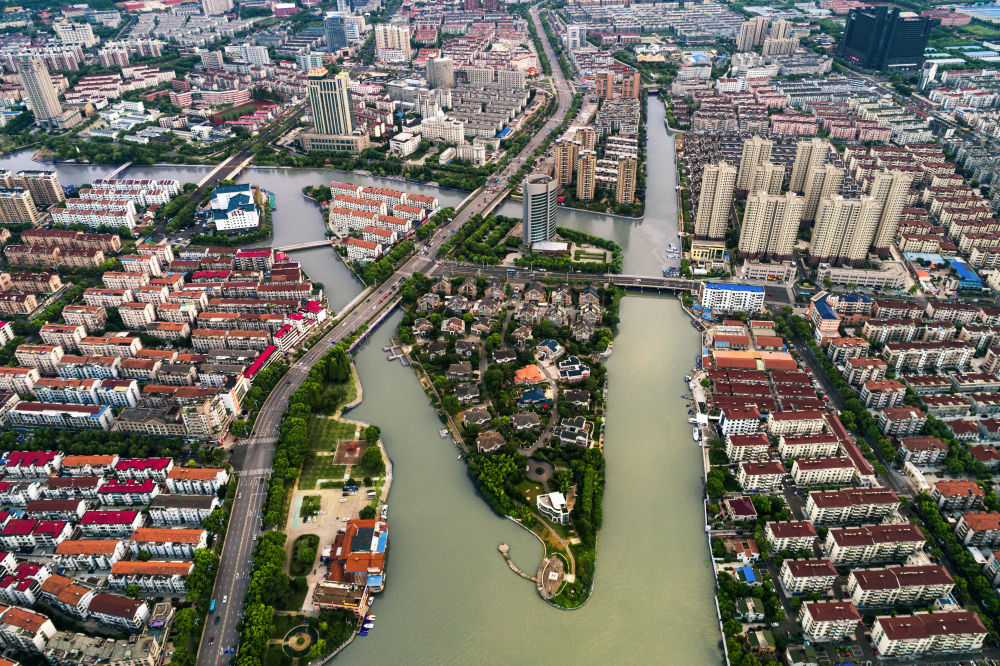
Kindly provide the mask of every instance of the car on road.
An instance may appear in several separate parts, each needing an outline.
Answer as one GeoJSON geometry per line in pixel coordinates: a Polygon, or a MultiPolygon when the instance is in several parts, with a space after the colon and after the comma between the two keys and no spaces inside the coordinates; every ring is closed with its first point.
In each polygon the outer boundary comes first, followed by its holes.
{"type": "Polygon", "coordinates": [[[213,635],[209,640],[209,644],[215,643],[214,642],[215,637],[213,635]]]}
{"type": "Polygon", "coordinates": [[[225,596],[223,598],[223,603],[226,603],[228,598],[229,597],[225,596]]]}
{"type": "Polygon", "coordinates": [[[222,616],[216,616],[214,622],[215,625],[218,625],[220,621],[221,617],[222,616]]]}

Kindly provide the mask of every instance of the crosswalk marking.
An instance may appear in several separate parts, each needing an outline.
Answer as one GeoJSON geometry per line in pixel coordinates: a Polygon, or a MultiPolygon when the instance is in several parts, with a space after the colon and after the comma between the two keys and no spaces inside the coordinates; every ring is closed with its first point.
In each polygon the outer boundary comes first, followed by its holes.
{"type": "Polygon", "coordinates": [[[242,476],[269,476],[272,470],[269,468],[261,468],[263,469],[244,470],[240,472],[242,476]]]}

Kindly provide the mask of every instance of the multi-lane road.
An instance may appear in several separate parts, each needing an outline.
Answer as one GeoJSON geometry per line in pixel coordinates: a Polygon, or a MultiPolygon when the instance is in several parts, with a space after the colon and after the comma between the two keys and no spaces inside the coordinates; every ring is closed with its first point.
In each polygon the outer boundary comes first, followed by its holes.
{"type": "Polygon", "coordinates": [[[260,517],[265,496],[266,479],[269,475],[281,416],[286,411],[288,399],[303,382],[313,364],[321,358],[331,346],[347,338],[397,297],[399,282],[416,272],[433,273],[439,264],[434,258],[439,248],[471,217],[508,193],[503,186],[509,176],[517,172],[550,132],[562,123],[571,105],[573,92],[561,71],[538,17],[537,10],[533,8],[531,13],[545,50],[545,55],[553,64],[553,79],[558,101],[557,111],[516,157],[509,162],[503,171],[492,176],[501,180],[495,192],[488,186],[479,191],[447,226],[437,231],[391,279],[374,290],[333,328],[324,338],[297,361],[269,396],[256,419],[253,436],[236,445],[231,461],[235,469],[241,472],[237,497],[234,502],[214,594],[217,604],[216,613],[209,616],[198,656],[198,666],[214,666],[226,663],[230,657],[223,652],[239,643],[236,628],[249,581],[255,537],[260,534],[260,517]]]}

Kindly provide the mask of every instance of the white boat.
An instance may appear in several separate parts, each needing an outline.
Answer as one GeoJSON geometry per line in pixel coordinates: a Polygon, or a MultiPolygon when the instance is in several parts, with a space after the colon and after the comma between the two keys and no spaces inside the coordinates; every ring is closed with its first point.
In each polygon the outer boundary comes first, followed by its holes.
{"type": "Polygon", "coordinates": [[[692,432],[694,442],[695,441],[699,441],[701,437],[700,433],[698,428],[694,428],[692,432]]]}
{"type": "Polygon", "coordinates": [[[697,424],[697,419],[692,417],[688,419],[688,422],[692,424],[697,424]]]}

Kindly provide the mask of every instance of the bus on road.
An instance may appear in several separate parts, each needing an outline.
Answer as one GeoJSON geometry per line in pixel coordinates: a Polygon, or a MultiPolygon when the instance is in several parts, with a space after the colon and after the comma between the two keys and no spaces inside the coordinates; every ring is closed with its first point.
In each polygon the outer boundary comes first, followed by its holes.
{"type": "Polygon", "coordinates": [[[209,613],[214,613],[216,606],[216,601],[217,600],[213,599],[210,604],[209,609],[209,613]]]}

